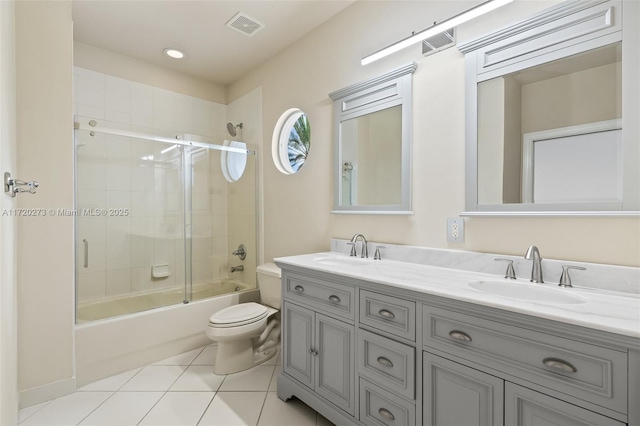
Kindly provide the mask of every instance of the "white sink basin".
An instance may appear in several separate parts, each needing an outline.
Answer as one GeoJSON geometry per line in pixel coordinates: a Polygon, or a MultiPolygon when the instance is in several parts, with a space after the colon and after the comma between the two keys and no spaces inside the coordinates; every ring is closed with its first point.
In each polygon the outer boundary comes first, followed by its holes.
{"type": "Polygon", "coordinates": [[[476,281],[468,284],[468,286],[474,289],[502,297],[512,299],[545,303],[550,304],[575,304],[586,303],[586,299],[579,295],[571,293],[571,289],[561,288],[559,287],[555,288],[543,287],[538,284],[533,283],[529,284],[505,281],[476,281]]]}

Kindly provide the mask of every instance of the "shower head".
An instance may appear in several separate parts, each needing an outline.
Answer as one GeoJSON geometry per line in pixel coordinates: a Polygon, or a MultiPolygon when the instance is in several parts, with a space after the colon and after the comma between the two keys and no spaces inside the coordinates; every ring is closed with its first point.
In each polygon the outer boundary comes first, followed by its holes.
{"type": "Polygon", "coordinates": [[[230,135],[234,137],[237,135],[237,130],[238,128],[241,129],[243,128],[243,123],[239,123],[236,125],[235,126],[231,123],[227,123],[227,128],[230,135]]]}

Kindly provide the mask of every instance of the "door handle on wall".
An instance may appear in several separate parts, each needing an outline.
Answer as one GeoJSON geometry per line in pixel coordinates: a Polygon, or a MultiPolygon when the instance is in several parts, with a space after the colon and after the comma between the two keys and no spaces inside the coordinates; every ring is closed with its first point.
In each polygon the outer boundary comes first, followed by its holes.
{"type": "Polygon", "coordinates": [[[4,192],[10,193],[11,196],[14,197],[19,193],[27,193],[34,194],[36,193],[36,189],[39,185],[39,182],[35,181],[30,181],[28,182],[12,178],[10,172],[4,172],[4,192]]]}

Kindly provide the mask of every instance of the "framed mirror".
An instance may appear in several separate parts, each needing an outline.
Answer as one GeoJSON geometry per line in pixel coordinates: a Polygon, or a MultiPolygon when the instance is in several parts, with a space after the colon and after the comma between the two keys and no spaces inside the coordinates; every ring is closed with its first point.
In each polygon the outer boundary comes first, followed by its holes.
{"type": "Polygon", "coordinates": [[[640,209],[638,125],[624,117],[638,117],[638,97],[628,96],[637,85],[638,53],[628,54],[638,40],[623,41],[621,1],[607,1],[599,3],[571,2],[562,3],[531,18],[460,46],[466,61],[466,215],[636,215],[640,209]]]}
{"type": "Polygon", "coordinates": [[[344,88],[329,95],[334,102],[334,206],[333,213],[382,214],[412,214],[411,205],[411,81],[417,65],[413,63],[377,78],[344,88]]]}

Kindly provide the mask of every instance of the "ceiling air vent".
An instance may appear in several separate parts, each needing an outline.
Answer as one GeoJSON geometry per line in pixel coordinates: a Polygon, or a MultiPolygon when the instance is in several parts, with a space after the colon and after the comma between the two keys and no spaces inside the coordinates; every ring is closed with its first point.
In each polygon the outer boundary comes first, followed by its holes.
{"type": "Polygon", "coordinates": [[[455,28],[447,30],[423,40],[422,45],[422,52],[424,56],[426,56],[437,52],[443,50],[456,44],[455,37],[455,28]]]}
{"type": "Polygon", "coordinates": [[[230,19],[226,24],[226,27],[233,29],[242,33],[250,37],[254,35],[266,26],[258,22],[254,19],[246,15],[239,11],[235,16],[230,19]]]}

